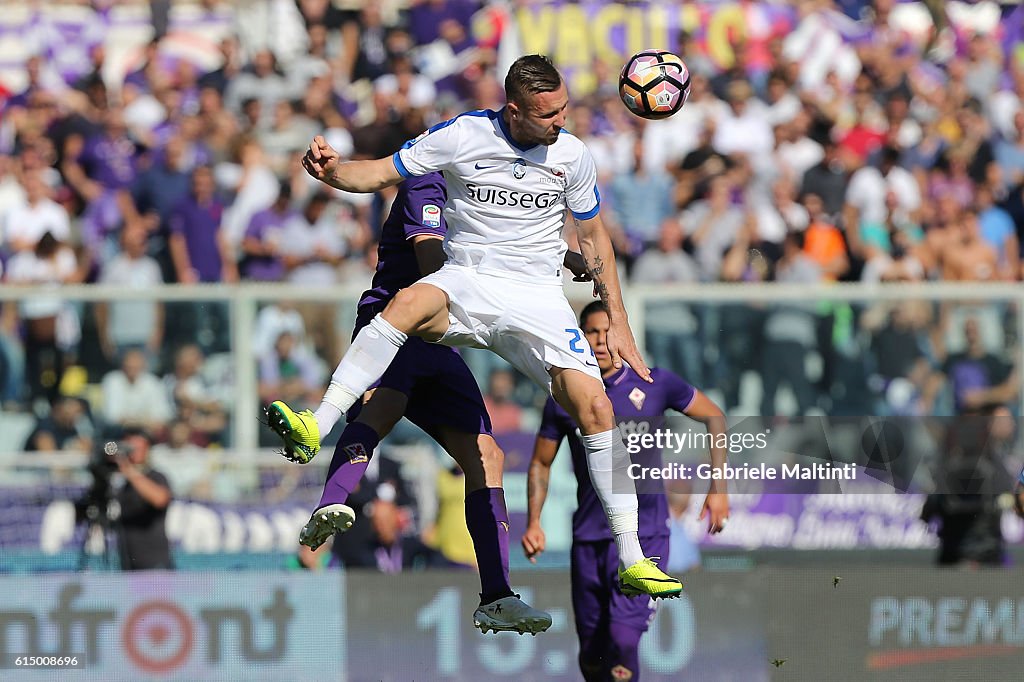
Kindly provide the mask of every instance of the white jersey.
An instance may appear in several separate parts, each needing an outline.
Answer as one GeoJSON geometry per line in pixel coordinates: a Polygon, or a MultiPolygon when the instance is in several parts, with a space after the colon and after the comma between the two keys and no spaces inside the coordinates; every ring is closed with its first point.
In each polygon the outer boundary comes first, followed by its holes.
{"type": "Polygon", "coordinates": [[[443,170],[449,195],[443,212],[448,227],[443,246],[450,263],[518,279],[560,278],[566,245],[561,236],[567,207],[578,220],[596,217],[600,205],[595,164],[585,145],[577,138],[563,131],[554,144],[523,148],[512,140],[501,111],[482,110],[465,113],[430,129],[394,154],[394,165],[404,177],[416,176],[443,170]]]}

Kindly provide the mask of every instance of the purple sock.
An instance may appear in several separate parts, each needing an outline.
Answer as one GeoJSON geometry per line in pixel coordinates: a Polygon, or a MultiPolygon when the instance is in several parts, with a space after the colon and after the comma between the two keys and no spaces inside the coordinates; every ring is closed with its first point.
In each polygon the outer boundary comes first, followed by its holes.
{"type": "Polygon", "coordinates": [[[366,470],[373,452],[379,441],[377,433],[368,425],[358,422],[354,422],[347,425],[335,449],[322,496],[318,508],[337,503],[344,504],[351,493],[358,485],[366,470]]]}
{"type": "Polygon", "coordinates": [[[468,494],[465,500],[465,510],[468,529],[473,541],[481,580],[481,603],[486,604],[513,594],[509,580],[509,520],[503,489],[499,487],[478,489],[468,494]]]}

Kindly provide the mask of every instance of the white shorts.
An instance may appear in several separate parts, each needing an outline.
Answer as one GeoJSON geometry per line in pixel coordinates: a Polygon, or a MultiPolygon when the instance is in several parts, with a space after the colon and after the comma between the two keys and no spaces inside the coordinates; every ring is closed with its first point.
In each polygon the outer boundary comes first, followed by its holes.
{"type": "Polygon", "coordinates": [[[550,367],[576,369],[600,381],[601,374],[591,348],[579,327],[576,316],[565,297],[560,282],[534,283],[482,273],[471,267],[445,264],[441,269],[419,280],[443,290],[449,298],[449,329],[438,342],[445,345],[487,348],[499,355],[539,385],[551,389],[550,367]]]}

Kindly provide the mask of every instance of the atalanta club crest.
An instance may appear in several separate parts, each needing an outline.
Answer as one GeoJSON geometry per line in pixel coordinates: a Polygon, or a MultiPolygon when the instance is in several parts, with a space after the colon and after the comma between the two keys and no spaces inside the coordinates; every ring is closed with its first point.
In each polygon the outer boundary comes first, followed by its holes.
{"type": "Polygon", "coordinates": [[[527,172],[527,168],[525,162],[518,158],[513,164],[512,168],[512,172],[515,179],[519,180],[523,178],[527,172]]]}

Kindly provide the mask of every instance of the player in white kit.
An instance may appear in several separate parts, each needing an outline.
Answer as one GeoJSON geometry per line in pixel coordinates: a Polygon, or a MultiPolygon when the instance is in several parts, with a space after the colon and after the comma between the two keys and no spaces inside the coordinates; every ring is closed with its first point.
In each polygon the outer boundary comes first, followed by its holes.
{"type": "MultiPolygon", "coordinates": [[[[595,164],[585,144],[562,129],[569,100],[559,72],[546,57],[531,54],[514,62],[505,81],[507,105],[499,111],[470,111],[431,128],[389,158],[344,162],[322,137],[315,138],[302,162],[308,173],[334,187],[353,192],[374,192],[410,177],[442,170],[447,184],[445,266],[396,294],[385,310],[359,332],[335,372],[318,411],[297,413],[278,400],[267,408],[271,427],[283,438],[286,448],[311,458],[319,448],[321,438],[383,373],[409,334],[448,345],[490,348],[546,389],[579,425],[593,483],[609,521],[620,557],[620,579],[624,589],[657,597],[678,596],[683,586],[643,555],[637,534],[637,499],[633,483],[624,473],[629,464],[596,361],[562,290],[562,264],[566,246],[561,237],[566,208],[573,214],[586,267],[611,315],[606,344],[617,369],[625,362],[647,382],[651,374],[638,351],[623,306],[611,242],[600,217],[595,164]]],[[[338,515],[324,514],[324,524],[338,515]]]]}

